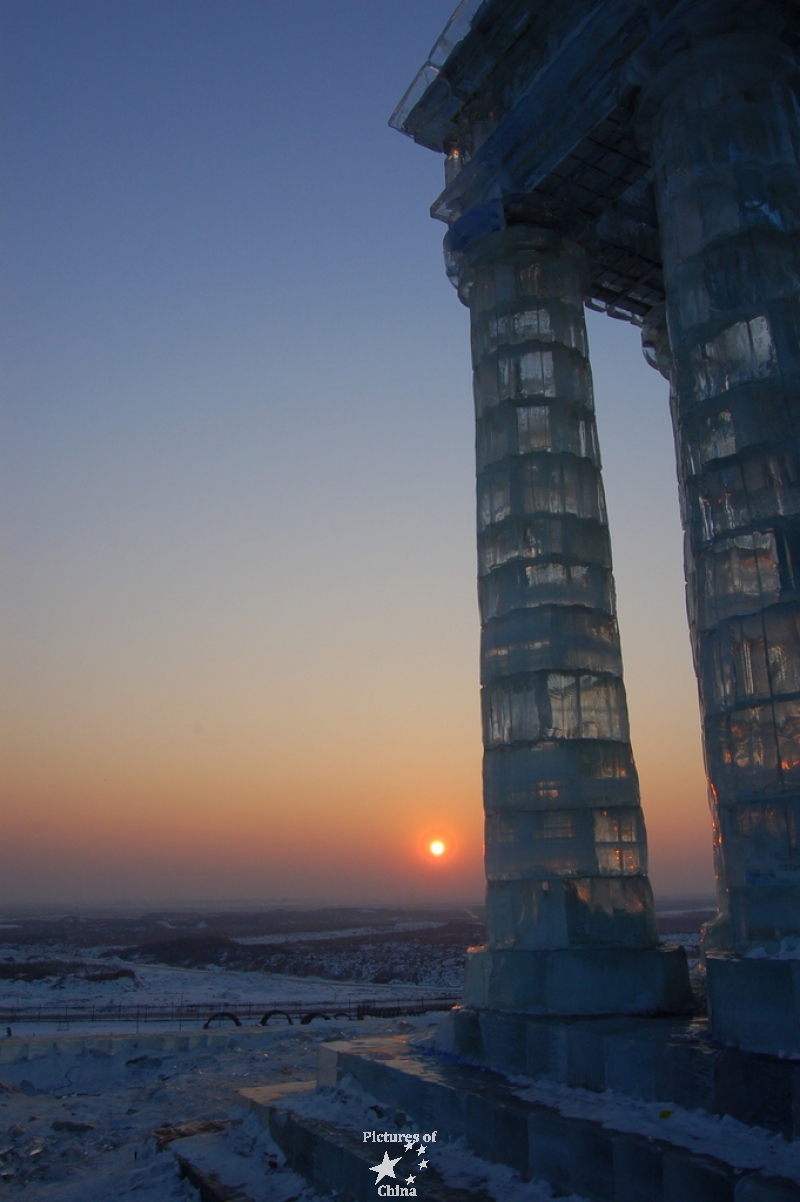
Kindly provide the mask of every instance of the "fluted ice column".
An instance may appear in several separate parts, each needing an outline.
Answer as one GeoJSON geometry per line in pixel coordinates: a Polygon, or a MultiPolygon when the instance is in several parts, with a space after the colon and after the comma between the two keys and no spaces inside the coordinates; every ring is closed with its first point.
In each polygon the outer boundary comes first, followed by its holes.
{"type": "Polygon", "coordinates": [[[470,952],[465,999],[470,1004],[545,1013],[629,1013],[681,1007],[689,998],[683,953],[658,948],[637,777],[631,752],[583,306],[583,252],[546,231],[516,227],[481,237],[468,248],[461,265],[460,294],[470,307],[477,430],[479,590],[482,627],[481,655],[486,829],[487,947],[470,952]]]}
{"type": "MultiPolygon", "coordinates": [[[[793,967],[751,958],[790,952],[800,945],[800,140],[796,60],[787,47],[754,29],[702,42],[670,63],[645,92],[640,116],[651,142],[663,248],[669,333],[673,357],[673,407],[685,529],[688,607],[703,716],[706,761],[712,796],[721,917],[709,932],[709,946],[751,956],[709,958],[711,1016],[719,1037],[763,1050],[800,1049],[800,1018],[788,1017],[800,995],[793,967]]],[[[768,28],[767,9],[754,15],[768,28]]]]}

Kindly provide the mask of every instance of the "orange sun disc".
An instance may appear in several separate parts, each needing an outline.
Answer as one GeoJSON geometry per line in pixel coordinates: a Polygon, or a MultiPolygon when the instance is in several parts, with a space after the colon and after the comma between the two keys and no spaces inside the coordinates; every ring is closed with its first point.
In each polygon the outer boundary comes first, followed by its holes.
{"type": "Polygon", "coordinates": [[[445,844],[440,840],[434,840],[430,845],[429,851],[435,856],[441,856],[445,850],[445,844]]]}

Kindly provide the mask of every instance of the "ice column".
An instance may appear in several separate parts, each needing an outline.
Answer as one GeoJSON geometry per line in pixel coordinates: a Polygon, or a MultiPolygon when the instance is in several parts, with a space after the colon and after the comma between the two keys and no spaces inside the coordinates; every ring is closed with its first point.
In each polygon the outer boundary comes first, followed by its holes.
{"type": "Polygon", "coordinates": [[[629,1013],[681,1008],[690,997],[683,951],[658,947],[647,867],[646,838],[630,741],[583,307],[583,251],[546,231],[514,227],[480,237],[464,254],[459,277],[460,295],[470,306],[477,432],[477,493],[487,891],[487,946],[468,955],[466,1004],[539,1013],[629,1013]]]}
{"type": "Polygon", "coordinates": [[[666,286],[668,327],[673,358],[673,407],[684,525],[688,607],[703,718],[706,761],[712,801],[721,914],[708,933],[708,946],[739,954],[709,956],[710,1005],[715,1034],[726,1040],[765,1051],[800,1050],[800,1025],[787,1016],[800,999],[792,964],[762,957],[792,950],[800,936],[800,286],[800,148],[796,62],[787,47],[754,29],[699,43],[669,64],[646,90],[641,107],[642,128],[652,147],[666,286]]]}

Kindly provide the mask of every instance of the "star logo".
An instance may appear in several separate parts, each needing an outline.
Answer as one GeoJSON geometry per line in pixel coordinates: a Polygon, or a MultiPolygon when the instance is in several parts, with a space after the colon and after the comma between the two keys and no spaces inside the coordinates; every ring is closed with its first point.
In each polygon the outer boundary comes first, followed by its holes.
{"type": "Polygon", "coordinates": [[[386,1151],[382,1162],[378,1165],[370,1167],[370,1171],[376,1171],[377,1175],[375,1184],[381,1181],[383,1177],[390,1177],[396,1180],[394,1167],[402,1157],[391,1159],[386,1151]]]}
{"type": "Polygon", "coordinates": [[[415,1181],[415,1177],[413,1175],[409,1175],[406,1180],[405,1184],[410,1185],[415,1181]]]}
{"type": "Polygon", "coordinates": [[[423,1159],[418,1165],[418,1170],[423,1170],[427,1168],[428,1163],[427,1161],[423,1159]]]}

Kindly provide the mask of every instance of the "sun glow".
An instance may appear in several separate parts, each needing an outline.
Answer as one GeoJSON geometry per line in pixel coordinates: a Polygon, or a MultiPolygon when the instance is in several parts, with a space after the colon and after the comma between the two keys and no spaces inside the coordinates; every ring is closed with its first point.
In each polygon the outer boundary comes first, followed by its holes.
{"type": "Polygon", "coordinates": [[[429,849],[432,854],[437,857],[441,856],[445,850],[445,844],[440,840],[435,840],[430,843],[429,849]]]}

